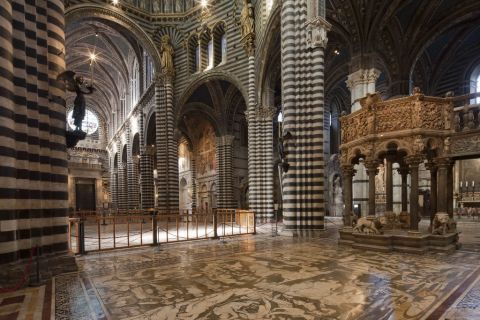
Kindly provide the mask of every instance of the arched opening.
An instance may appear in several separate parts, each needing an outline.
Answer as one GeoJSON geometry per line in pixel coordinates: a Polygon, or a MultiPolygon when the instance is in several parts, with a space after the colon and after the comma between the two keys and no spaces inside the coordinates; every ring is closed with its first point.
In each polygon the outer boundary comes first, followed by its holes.
{"type": "Polygon", "coordinates": [[[248,181],[248,153],[247,128],[245,115],[246,105],[241,93],[234,84],[228,81],[210,78],[206,81],[199,83],[186,100],[181,108],[178,117],[178,126],[183,135],[179,141],[179,183],[183,177],[187,183],[187,192],[191,191],[192,207],[199,211],[215,208],[245,208],[249,201],[245,197],[246,181],[248,181]]]}
{"type": "Polygon", "coordinates": [[[194,183],[195,171],[194,173],[192,162],[192,154],[190,144],[186,137],[182,136],[179,142],[178,153],[179,186],[179,206],[180,212],[186,212],[190,213],[194,207],[195,203],[192,196],[195,188],[194,183]]]}

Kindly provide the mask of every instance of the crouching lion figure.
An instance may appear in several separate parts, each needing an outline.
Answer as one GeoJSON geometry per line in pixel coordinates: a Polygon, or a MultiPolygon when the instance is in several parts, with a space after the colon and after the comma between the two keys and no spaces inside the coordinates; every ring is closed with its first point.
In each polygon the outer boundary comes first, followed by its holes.
{"type": "Polygon", "coordinates": [[[386,224],[386,218],[382,216],[383,217],[378,217],[372,220],[370,220],[365,217],[359,218],[356,225],[353,230],[354,231],[362,233],[371,234],[371,233],[376,234],[380,234],[382,233],[380,229],[386,224]]]}
{"type": "Polygon", "coordinates": [[[444,235],[448,233],[451,233],[456,231],[456,223],[450,219],[449,215],[446,213],[437,213],[434,218],[433,222],[432,223],[432,234],[440,235],[444,235]]]}

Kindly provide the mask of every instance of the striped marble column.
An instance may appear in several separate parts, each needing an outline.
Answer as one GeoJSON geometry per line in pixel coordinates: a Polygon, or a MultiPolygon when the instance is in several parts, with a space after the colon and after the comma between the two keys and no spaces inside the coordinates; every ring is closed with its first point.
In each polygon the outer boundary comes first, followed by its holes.
{"type": "Polygon", "coordinates": [[[122,160],[122,144],[119,140],[117,143],[117,150],[119,150],[117,161],[118,167],[117,183],[118,205],[118,209],[127,209],[127,189],[126,168],[126,164],[122,160]]]}
{"type": "MultiPolygon", "coordinates": [[[[153,171],[153,167],[152,154],[148,154],[147,149],[145,143],[145,116],[142,110],[140,113],[139,122],[140,134],[139,132],[140,144],[140,200],[142,209],[148,209],[154,207],[154,194],[153,171]]],[[[151,150],[154,152],[154,149],[151,150]]]]}
{"type": "Polygon", "coordinates": [[[217,194],[218,192],[217,205],[218,208],[234,208],[236,207],[234,199],[233,188],[233,146],[235,137],[231,135],[226,135],[228,136],[217,137],[216,143],[217,159],[217,187],[218,185],[217,194]]]}
{"type": "Polygon", "coordinates": [[[41,254],[64,252],[68,249],[66,220],[68,203],[67,182],[67,156],[65,144],[65,97],[64,84],[56,79],[58,74],[65,70],[64,51],[64,6],[62,0],[53,0],[41,2],[9,1],[0,1],[0,64],[1,68],[0,77],[0,152],[1,163],[0,168],[0,264],[11,262],[29,257],[33,246],[39,246],[41,254]]]}
{"type": "Polygon", "coordinates": [[[178,156],[178,142],[174,134],[175,126],[174,121],[172,76],[164,75],[164,77],[157,79],[155,84],[156,124],[157,172],[158,170],[158,195],[157,206],[160,212],[167,213],[173,213],[178,212],[179,206],[178,156]]]}
{"type": "Polygon", "coordinates": [[[287,161],[290,167],[283,180],[283,204],[284,222],[286,229],[324,229],[324,175],[323,140],[323,70],[324,66],[323,55],[327,40],[326,35],[328,24],[323,18],[316,15],[307,17],[311,12],[313,1],[301,0],[284,0],[282,4],[281,22],[282,62],[282,95],[284,118],[283,126],[284,134],[290,134],[291,138],[285,141],[285,149],[287,153],[287,161]]]}
{"type": "Polygon", "coordinates": [[[255,60],[253,55],[248,58],[248,76],[249,74],[248,91],[247,122],[248,128],[248,155],[249,197],[248,201],[249,205],[249,209],[253,211],[259,217],[263,217],[264,215],[262,211],[261,188],[261,178],[259,175],[259,171],[258,164],[260,159],[257,148],[258,130],[258,126],[256,106],[255,66],[255,60]]]}
{"type": "Polygon", "coordinates": [[[138,189],[138,175],[136,175],[136,171],[138,174],[138,170],[136,170],[136,165],[133,158],[132,153],[132,149],[133,137],[130,126],[126,129],[127,153],[127,192],[128,190],[127,199],[127,205],[128,209],[134,209],[139,208],[138,189]]]}
{"type": "Polygon", "coordinates": [[[259,210],[257,216],[264,218],[272,218],[274,213],[273,202],[274,198],[273,194],[274,184],[274,172],[273,151],[273,118],[276,113],[276,109],[272,107],[262,107],[257,109],[256,124],[256,148],[258,157],[256,163],[256,175],[259,181],[259,185],[256,193],[258,201],[259,210]]]}
{"type": "Polygon", "coordinates": [[[118,196],[118,161],[115,165],[115,160],[114,156],[113,156],[110,162],[111,163],[110,172],[110,191],[111,195],[112,207],[114,209],[118,209],[119,205],[118,196]]]}
{"type": "Polygon", "coordinates": [[[191,175],[192,183],[192,210],[195,210],[197,206],[197,189],[196,170],[196,164],[195,159],[192,158],[190,164],[191,175]]]}

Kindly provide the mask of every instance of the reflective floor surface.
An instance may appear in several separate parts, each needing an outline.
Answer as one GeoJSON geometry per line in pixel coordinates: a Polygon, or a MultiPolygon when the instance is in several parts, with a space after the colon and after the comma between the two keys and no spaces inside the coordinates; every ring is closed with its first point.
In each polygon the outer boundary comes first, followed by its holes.
{"type": "MultiPolygon", "coordinates": [[[[109,319],[376,319],[480,319],[480,256],[474,249],[460,250],[450,255],[438,254],[416,255],[397,253],[382,253],[364,252],[337,245],[335,225],[329,223],[327,231],[295,238],[284,236],[273,237],[268,233],[224,239],[162,245],[158,248],[149,247],[89,254],[78,258],[79,272],[64,274],[56,277],[45,286],[0,295],[0,319],[109,319]]],[[[469,224],[469,237],[476,238],[480,233],[480,223],[469,224]]]]}

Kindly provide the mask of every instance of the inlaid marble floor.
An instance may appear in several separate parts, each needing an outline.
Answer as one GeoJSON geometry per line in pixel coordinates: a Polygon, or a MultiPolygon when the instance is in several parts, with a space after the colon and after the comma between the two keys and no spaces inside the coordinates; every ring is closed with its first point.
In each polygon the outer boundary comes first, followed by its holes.
{"type": "MultiPolygon", "coordinates": [[[[369,319],[480,319],[480,255],[475,252],[460,250],[451,255],[435,254],[422,255],[370,253],[337,246],[336,241],[336,229],[325,232],[297,238],[283,236],[273,237],[266,235],[244,236],[227,239],[163,245],[159,251],[151,247],[90,254],[78,258],[79,272],[56,276],[51,286],[53,294],[52,311],[56,319],[369,319]]],[[[6,300],[0,293],[0,320],[2,316],[2,301],[6,300]]],[[[31,317],[27,319],[43,319],[40,317],[31,317]]],[[[17,313],[19,319],[26,319],[17,313]]]]}

